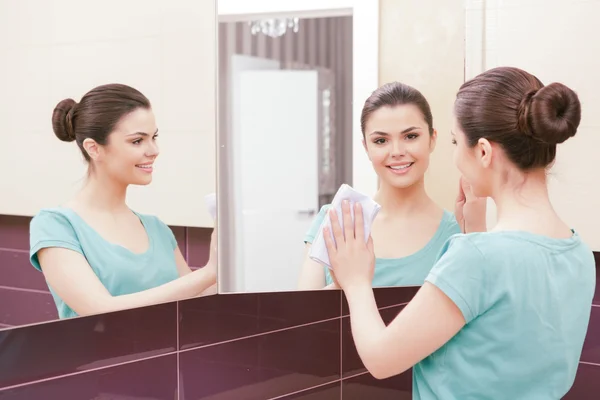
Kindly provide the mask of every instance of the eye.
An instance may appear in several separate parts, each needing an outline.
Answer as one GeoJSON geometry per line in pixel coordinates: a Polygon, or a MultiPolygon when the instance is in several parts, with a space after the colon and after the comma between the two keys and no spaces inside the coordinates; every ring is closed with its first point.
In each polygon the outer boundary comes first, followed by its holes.
{"type": "Polygon", "coordinates": [[[453,145],[456,145],[457,143],[455,139],[453,138],[451,141],[453,145]]]}
{"type": "Polygon", "coordinates": [[[384,144],[386,141],[386,139],[384,138],[378,138],[373,141],[376,144],[384,144]]]}
{"type": "Polygon", "coordinates": [[[410,134],[406,135],[406,137],[408,140],[413,140],[419,137],[419,135],[417,134],[410,134]]]}
{"type": "Polygon", "coordinates": [[[141,138],[134,140],[132,143],[136,145],[141,143],[143,139],[141,138]]]}
{"type": "Polygon", "coordinates": [[[159,135],[157,134],[156,133],[153,137],[153,140],[156,140],[157,139],[159,135]]]}

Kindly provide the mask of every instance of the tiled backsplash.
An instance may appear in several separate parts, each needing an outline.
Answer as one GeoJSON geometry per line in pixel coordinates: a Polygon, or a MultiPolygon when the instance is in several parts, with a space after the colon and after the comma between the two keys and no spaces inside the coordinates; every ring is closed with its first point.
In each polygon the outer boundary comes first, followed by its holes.
{"type": "MultiPolygon", "coordinates": [[[[208,399],[212,400],[293,399],[302,400],[411,399],[411,371],[386,380],[376,380],[365,371],[352,342],[347,305],[340,291],[311,291],[271,293],[218,295],[87,317],[0,330],[0,398],[9,400],[32,399],[208,399]]],[[[0,216],[0,278],[3,286],[21,288],[25,283],[43,292],[40,282],[30,282],[31,276],[8,278],[8,271],[34,270],[27,263],[27,219],[0,216]]],[[[597,398],[600,388],[600,296],[598,293],[575,385],[565,399],[580,400],[597,398]]],[[[174,228],[180,244],[191,265],[202,265],[206,259],[209,231],[200,229],[174,228]]],[[[377,303],[385,320],[390,321],[413,296],[417,288],[376,289],[377,303]]],[[[0,304],[5,304],[5,297],[0,297],[0,304]]]]}

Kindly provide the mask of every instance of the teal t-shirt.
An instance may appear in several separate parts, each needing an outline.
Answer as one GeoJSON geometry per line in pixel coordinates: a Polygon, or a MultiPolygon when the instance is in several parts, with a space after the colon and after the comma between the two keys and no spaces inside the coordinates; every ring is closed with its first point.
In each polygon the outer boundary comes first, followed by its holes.
{"type": "MultiPolygon", "coordinates": [[[[143,225],[149,238],[149,248],[146,252],[137,254],[119,245],[106,241],[74,211],[68,208],[59,207],[41,210],[30,222],[30,261],[35,268],[42,271],[36,254],[43,248],[58,247],[69,249],[83,255],[96,275],[112,296],[116,296],[134,293],[156,287],[169,282],[179,277],[176,264],[174,251],[178,244],[170,228],[156,217],[136,213],[143,225]]],[[[78,315],[49,287],[54,299],[60,318],[70,318],[78,315]]]]}
{"type": "Polygon", "coordinates": [[[448,343],[413,367],[413,399],[476,400],[516,399],[539,400],[558,400],[567,393],[574,381],[589,321],[596,280],[595,263],[592,251],[581,240],[577,233],[567,239],[555,239],[524,232],[463,233],[450,239],[426,280],[439,288],[458,306],[467,323],[448,343]]]}
{"type": "MultiPolygon", "coordinates": [[[[453,235],[461,232],[460,228],[453,214],[445,210],[440,224],[434,235],[424,247],[415,253],[405,257],[399,258],[376,258],[374,276],[372,284],[373,287],[405,286],[421,286],[424,282],[425,278],[434,264],[445,242],[453,235]]],[[[331,205],[325,205],[321,209],[312,224],[304,239],[305,243],[312,243],[331,205]]],[[[328,268],[324,267],[327,285],[333,282],[328,268]]]]}

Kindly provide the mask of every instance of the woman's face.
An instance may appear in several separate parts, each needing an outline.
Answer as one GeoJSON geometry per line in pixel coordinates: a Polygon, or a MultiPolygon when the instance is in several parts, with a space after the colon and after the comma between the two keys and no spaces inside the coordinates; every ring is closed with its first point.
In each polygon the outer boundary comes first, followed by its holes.
{"type": "Polygon", "coordinates": [[[367,154],[377,174],[382,182],[397,188],[405,188],[423,180],[426,171],[429,165],[430,154],[434,150],[437,134],[430,135],[428,126],[421,111],[414,105],[408,104],[391,107],[382,107],[372,113],[365,124],[365,134],[364,143],[367,154]]]}
{"type": "Polygon", "coordinates": [[[93,161],[96,172],[105,175],[122,184],[147,185],[152,181],[153,163],[160,153],[156,140],[158,133],[154,115],[151,109],[140,108],[121,118],[113,131],[109,135],[107,143],[102,146],[97,145],[91,146],[88,151],[93,161]]]}

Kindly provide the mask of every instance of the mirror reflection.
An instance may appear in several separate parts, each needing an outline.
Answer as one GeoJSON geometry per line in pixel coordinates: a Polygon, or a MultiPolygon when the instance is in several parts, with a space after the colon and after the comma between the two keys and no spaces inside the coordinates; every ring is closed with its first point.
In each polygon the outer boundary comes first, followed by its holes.
{"type": "MultiPolygon", "coordinates": [[[[226,207],[229,219],[225,229],[232,234],[226,252],[229,256],[220,269],[220,293],[333,289],[339,288],[330,274],[323,235],[327,212],[331,207],[340,209],[342,197],[348,193],[371,204],[374,212],[365,227],[372,235],[377,259],[372,285],[376,287],[422,285],[444,242],[465,227],[460,215],[455,215],[458,176],[453,169],[443,168],[444,178],[435,177],[435,185],[442,181],[456,181],[449,190],[453,199],[449,202],[447,192],[434,198],[426,184],[435,152],[449,153],[451,147],[443,144],[438,151],[438,119],[434,114],[430,101],[419,88],[393,79],[379,87],[374,84],[364,98],[353,98],[353,85],[362,77],[353,74],[353,62],[360,59],[353,33],[355,15],[329,16],[313,12],[309,18],[286,13],[269,19],[236,15],[237,20],[227,19],[219,22],[219,61],[220,135],[229,142],[226,207]],[[377,187],[355,186],[353,174],[372,175],[377,187]]],[[[429,85],[424,85],[429,93],[435,93],[434,104],[450,104],[453,96],[449,91],[436,92],[429,85]]],[[[486,205],[484,201],[477,204],[480,226],[471,229],[484,229],[486,205]]],[[[442,118],[442,130],[450,128],[446,111],[442,118]]]]}
{"type": "Polygon", "coordinates": [[[127,2],[116,10],[102,4],[79,9],[68,2],[58,2],[42,25],[38,14],[44,10],[13,7],[2,12],[1,24],[18,30],[29,29],[31,34],[16,43],[0,38],[0,47],[12,62],[5,66],[2,99],[4,105],[0,128],[15,140],[0,149],[1,180],[0,231],[0,296],[0,328],[116,311],[217,293],[215,149],[216,109],[215,95],[215,63],[206,57],[215,53],[216,33],[208,34],[196,26],[216,26],[215,3],[175,1],[168,5],[151,1],[142,10],[127,2]],[[122,18],[95,19],[86,17],[108,13],[122,18]],[[193,41],[195,50],[180,51],[193,41]],[[84,27],[77,21],[90,20],[84,27]],[[132,29],[132,19],[140,22],[132,29]],[[201,16],[201,21],[188,16],[201,16]]]}

